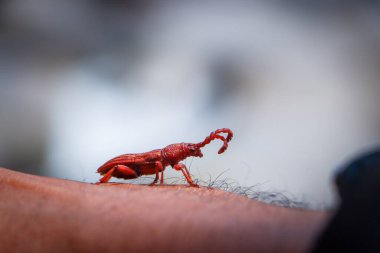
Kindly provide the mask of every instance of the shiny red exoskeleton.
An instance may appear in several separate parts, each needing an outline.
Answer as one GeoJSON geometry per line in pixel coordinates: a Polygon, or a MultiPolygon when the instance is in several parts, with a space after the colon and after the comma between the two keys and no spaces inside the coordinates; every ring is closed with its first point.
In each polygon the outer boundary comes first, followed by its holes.
{"type": "Polygon", "coordinates": [[[160,184],[163,184],[164,180],[164,170],[169,165],[176,170],[182,172],[188,183],[192,186],[198,186],[193,180],[188,170],[184,164],[179,162],[191,156],[198,157],[202,157],[203,155],[200,149],[215,139],[219,139],[223,141],[223,145],[218,152],[220,154],[224,152],[228,146],[228,142],[233,138],[233,132],[227,128],[222,128],[211,133],[203,142],[197,143],[178,143],[169,145],[162,149],[153,150],[149,152],[137,154],[126,154],[118,156],[108,161],[100,167],[98,168],[97,172],[104,176],[101,178],[99,183],[105,183],[109,181],[111,177],[114,177],[126,179],[132,179],[144,175],[150,175],[155,174],[155,180],[149,185],[153,185],[159,180],[159,172],[161,172],[160,184]],[[219,134],[226,133],[226,138],[219,134]]]}

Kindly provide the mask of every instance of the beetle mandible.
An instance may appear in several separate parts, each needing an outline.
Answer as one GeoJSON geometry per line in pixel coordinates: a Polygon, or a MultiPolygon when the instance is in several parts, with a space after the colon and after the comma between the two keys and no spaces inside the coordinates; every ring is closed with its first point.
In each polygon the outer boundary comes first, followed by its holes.
{"type": "Polygon", "coordinates": [[[149,152],[136,154],[124,154],[111,159],[98,168],[97,172],[104,176],[100,179],[99,183],[105,183],[109,181],[111,177],[114,177],[126,179],[132,179],[144,175],[150,175],[155,174],[155,179],[150,185],[156,184],[159,178],[159,172],[161,172],[160,184],[163,184],[164,180],[164,170],[169,165],[177,171],[181,171],[189,184],[196,187],[198,186],[193,180],[188,170],[184,164],[180,162],[188,157],[202,157],[203,155],[200,149],[215,139],[219,139],[223,141],[223,146],[219,149],[218,154],[224,153],[228,146],[228,142],[233,138],[233,132],[228,128],[222,128],[213,132],[200,143],[178,143],[169,145],[162,149],[156,149],[149,152]],[[226,133],[227,137],[224,137],[219,133],[226,133]]]}

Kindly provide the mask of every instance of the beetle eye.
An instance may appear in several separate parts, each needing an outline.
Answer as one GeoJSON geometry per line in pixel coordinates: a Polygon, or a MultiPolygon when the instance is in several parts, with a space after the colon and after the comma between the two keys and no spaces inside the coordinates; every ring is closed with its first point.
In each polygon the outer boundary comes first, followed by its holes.
{"type": "Polygon", "coordinates": [[[195,152],[195,149],[194,148],[190,148],[190,152],[193,153],[195,152]]]}

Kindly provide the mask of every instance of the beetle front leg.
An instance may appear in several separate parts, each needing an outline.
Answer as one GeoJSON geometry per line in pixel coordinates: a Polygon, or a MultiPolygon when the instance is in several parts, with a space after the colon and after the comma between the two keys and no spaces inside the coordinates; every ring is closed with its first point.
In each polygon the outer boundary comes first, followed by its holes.
{"type": "Polygon", "coordinates": [[[181,171],[185,177],[187,181],[190,185],[191,186],[195,187],[199,187],[198,185],[194,183],[189,172],[186,167],[183,163],[178,163],[173,166],[174,169],[178,171],[181,171]]]}

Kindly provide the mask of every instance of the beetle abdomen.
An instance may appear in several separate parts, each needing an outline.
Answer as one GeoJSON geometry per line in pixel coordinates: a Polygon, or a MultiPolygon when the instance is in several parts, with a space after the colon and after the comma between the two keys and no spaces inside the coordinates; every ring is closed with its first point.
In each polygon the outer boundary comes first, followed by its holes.
{"type": "Polygon", "coordinates": [[[118,165],[124,165],[135,168],[139,167],[146,165],[150,165],[150,164],[154,165],[156,161],[160,161],[162,160],[161,155],[161,151],[160,149],[156,149],[149,152],[144,153],[132,154],[127,154],[121,155],[111,159],[98,168],[96,171],[102,175],[106,173],[115,166],[118,165]]]}

